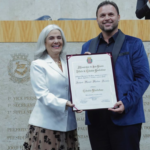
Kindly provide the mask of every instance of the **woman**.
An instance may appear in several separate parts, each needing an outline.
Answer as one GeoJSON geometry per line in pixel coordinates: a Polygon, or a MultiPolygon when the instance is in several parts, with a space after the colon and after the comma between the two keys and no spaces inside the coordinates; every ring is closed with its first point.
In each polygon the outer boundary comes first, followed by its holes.
{"type": "Polygon", "coordinates": [[[65,37],[63,31],[56,25],[49,25],[44,28],[40,34],[37,44],[37,50],[35,54],[35,60],[32,62],[30,70],[31,83],[37,99],[35,106],[31,114],[29,121],[29,131],[27,135],[27,140],[24,144],[24,149],[27,150],[77,150],[78,146],[77,138],[77,134],[76,130],[77,126],[74,112],[72,110],[73,104],[71,104],[70,99],[69,86],[67,72],[67,67],[66,62],[62,59],[61,54],[66,45],[65,37]]]}

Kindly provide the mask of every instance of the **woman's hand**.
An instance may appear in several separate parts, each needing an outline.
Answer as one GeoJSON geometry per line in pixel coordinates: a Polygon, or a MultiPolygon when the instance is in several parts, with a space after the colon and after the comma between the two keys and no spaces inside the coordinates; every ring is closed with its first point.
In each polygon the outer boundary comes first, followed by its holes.
{"type": "MultiPolygon", "coordinates": [[[[76,106],[73,104],[69,101],[67,101],[66,106],[72,107],[76,106]]],[[[78,110],[75,112],[80,113],[84,112],[82,111],[84,110],[78,110]]]]}
{"type": "Polygon", "coordinates": [[[67,101],[66,106],[72,107],[76,106],[73,104],[69,101],[67,101]]]}

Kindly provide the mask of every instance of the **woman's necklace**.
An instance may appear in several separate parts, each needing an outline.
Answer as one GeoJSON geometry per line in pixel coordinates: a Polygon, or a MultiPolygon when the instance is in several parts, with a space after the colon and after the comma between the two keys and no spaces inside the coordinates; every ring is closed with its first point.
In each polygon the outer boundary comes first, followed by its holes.
{"type": "Polygon", "coordinates": [[[62,71],[63,71],[62,68],[62,66],[61,61],[57,61],[57,63],[55,60],[55,62],[62,71]]]}

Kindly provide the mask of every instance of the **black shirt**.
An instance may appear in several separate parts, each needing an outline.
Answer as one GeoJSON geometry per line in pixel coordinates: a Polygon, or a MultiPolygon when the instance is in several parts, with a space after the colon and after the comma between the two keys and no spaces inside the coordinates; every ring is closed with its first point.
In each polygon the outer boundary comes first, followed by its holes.
{"type": "Polygon", "coordinates": [[[101,53],[112,52],[114,44],[116,40],[118,33],[119,32],[115,33],[109,40],[109,43],[106,42],[103,37],[102,33],[100,33],[99,38],[100,42],[99,40],[99,43],[97,50],[97,53],[101,53]]]}

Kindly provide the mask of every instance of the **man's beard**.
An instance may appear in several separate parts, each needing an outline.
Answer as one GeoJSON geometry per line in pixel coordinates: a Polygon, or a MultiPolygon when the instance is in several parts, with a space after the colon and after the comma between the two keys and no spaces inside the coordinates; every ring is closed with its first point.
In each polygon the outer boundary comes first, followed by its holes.
{"type": "Polygon", "coordinates": [[[105,29],[105,27],[99,24],[98,24],[100,29],[105,32],[107,33],[111,33],[112,32],[118,28],[118,23],[116,23],[111,27],[113,28],[105,29]]]}

